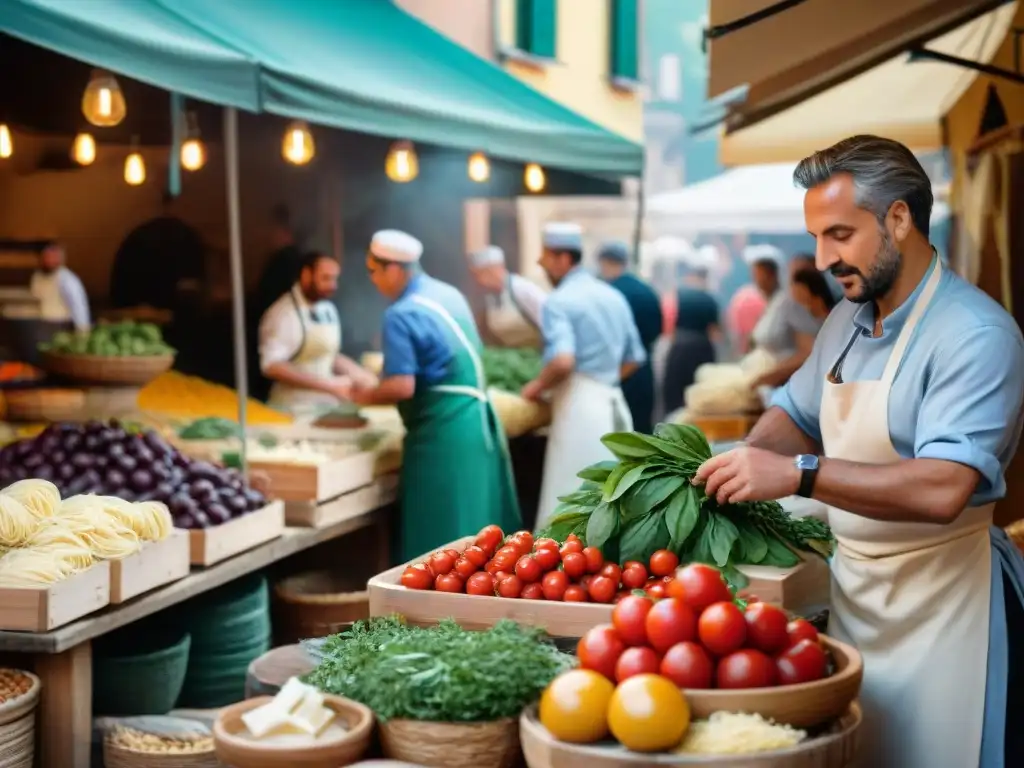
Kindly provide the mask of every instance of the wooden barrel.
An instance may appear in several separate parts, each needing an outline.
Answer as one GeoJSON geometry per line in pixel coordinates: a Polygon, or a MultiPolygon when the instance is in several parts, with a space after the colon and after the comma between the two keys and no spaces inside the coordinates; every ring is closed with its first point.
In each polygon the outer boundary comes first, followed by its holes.
{"type": "Polygon", "coordinates": [[[355,583],[349,576],[331,571],[320,570],[301,573],[284,579],[274,585],[273,618],[276,644],[295,643],[304,639],[319,638],[334,634],[353,622],[369,618],[369,602],[364,583],[355,583]]]}
{"type": "Polygon", "coordinates": [[[251,662],[246,675],[245,692],[246,699],[262,696],[274,696],[288,679],[306,674],[316,667],[316,662],[299,643],[280,647],[269,651],[251,662]]]}

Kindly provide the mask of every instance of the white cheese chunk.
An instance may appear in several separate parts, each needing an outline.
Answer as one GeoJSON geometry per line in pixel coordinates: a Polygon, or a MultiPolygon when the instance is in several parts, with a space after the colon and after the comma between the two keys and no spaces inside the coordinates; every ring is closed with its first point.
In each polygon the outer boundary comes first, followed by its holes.
{"type": "Polygon", "coordinates": [[[308,694],[296,710],[291,716],[293,723],[298,727],[313,736],[318,736],[323,730],[334,718],[336,714],[333,710],[325,706],[323,695],[318,691],[313,691],[308,694]]]}
{"type": "Polygon", "coordinates": [[[273,702],[281,708],[285,714],[290,714],[298,707],[309,692],[316,691],[316,689],[302,682],[296,677],[292,677],[284,684],[274,698],[273,702]]]}
{"type": "Polygon", "coordinates": [[[273,701],[243,714],[241,718],[245,726],[252,735],[258,739],[262,738],[286,726],[291,726],[288,712],[285,711],[273,701]]]}

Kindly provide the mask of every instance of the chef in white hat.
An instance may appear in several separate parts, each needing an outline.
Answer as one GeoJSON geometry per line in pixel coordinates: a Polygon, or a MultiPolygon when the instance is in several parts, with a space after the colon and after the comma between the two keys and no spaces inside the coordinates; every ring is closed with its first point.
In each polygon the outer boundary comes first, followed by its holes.
{"type": "Polygon", "coordinates": [[[509,532],[522,525],[504,431],[488,398],[480,356],[481,342],[470,306],[457,288],[429,276],[419,267],[424,245],[416,238],[399,230],[382,230],[373,236],[365,262],[372,284],[392,303],[384,313],[382,336],[384,362],[381,382],[373,388],[353,388],[352,399],[362,405],[397,405],[406,429],[403,445],[401,520],[398,528],[396,562],[404,562],[492,523],[509,532]]]}
{"type": "Polygon", "coordinates": [[[321,407],[337,404],[341,400],[347,399],[353,382],[366,386],[374,384],[377,379],[357,363],[341,353],[342,329],[338,311],[331,300],[337,289],[340,265],[331,255],[313,252],[304,257],[296,283],[270,306],[261,318],[259,329],[259,356],[261,371],[273,382],[268,402],[275,407],[299,414],[310,413],[321,407]]]}
{"type": "Polygon", "coordinates": [[[623,294],[582,267],[582,229],[572,223],[552,223],[544,226],[541,265],[555,288],[545,303],[542,320],[545,365],[539,377],[525,386],[522,395],[535,401],[550,394],[553,415],[546,451],[542,489],[536,527],[543,529],[558,503],[558,497],[574,492],[580,483],[577,473],[588,465],[613,457],[600,440],[606,433],[632,430],[632,419],[620,386],[623,379],[634,373],[647,358],[634,317],[623,294]]]}
{"type": "Polygon", "coordinates": [[[491,245],[470,255],[471,272],[475,280],[486,292],[486,323],[491,334],[505,347],[539,347],[541,343],[540,327],[543,306],[548,293],[535,283],[520,275],[511,273],[507,268],[504,251],[499,246],[491,245]]]}

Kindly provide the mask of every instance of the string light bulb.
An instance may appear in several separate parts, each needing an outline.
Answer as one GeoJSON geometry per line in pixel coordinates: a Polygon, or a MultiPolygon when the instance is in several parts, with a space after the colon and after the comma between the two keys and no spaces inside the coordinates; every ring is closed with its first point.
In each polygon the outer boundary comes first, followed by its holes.
{"type": "Polygon", "coordinates": [[[205,164],[207,157],[206,148],[201,140],[196,116],[193,111],[187,114],[187,128],[186,133],[187,139],[183,143],[180,149],[180,162],[183,168],[192,172],[200,170],[205,164]]]}
{"type": "Polygon", "coordinates": [[[146,172],[144,160],[141,153],[134,151],[126,157],[124,171],[124,178],[127,184],[134,186],[140,186],[145,182],[146,176],[146,172]]]}
{"type": "Polygon", "coordinates": [[[385,171],[388,178],[395,182],[404,183],[411,181],[418,176],[418,158],[412,143],[408,141],[398,141],[391,144],[385,163],[385,171]]]}
{"type": "Polygon", "coordinates": [[[284,159],[295,165],[304,165],[310,162],[315,154],[315,142],[306,122],[296,121],[289,124],[285,132],[282,145],[282,152],[284,159]]]}
{"type": "Polygon", "coordinates": [[[484,153],[480,152],[476,152],[469,157],[467,169],[469,178],[473,181],[479,183],[486,182],[490,176],[490,167],[488,159],[484,153]]]}
{"type": "Polygon", "coordinates": [[[111,73],[98,69],[93,71],[89,82],[83,95],[81,105],[83,114],[90,124],[99,127],[112,127],[118,125],[126,118],[126,103],[118,81],[111,73]]]}
{"type": "Polygon", "coordinates": [[[546,177],[543,168],[539,165],[535,163],[530,163],[525,166],[524,173],[524,183],[527,189],[532,192],[540,192],[545,188],[546,182],[546,177]]]}
{"type": "Polygon", "coordinates": [[[80,132],[76,136],[73,142],[71,156],[74,161],[83,166],[91,165],[95,161],[97,152],[96,144],[92,135],[87,132],[80,132]]]}
{"type": "Polygon", "coordinates": [[[14,149],[12,135],[8,124],[0,124],[0,159],[6,159],[11,157],[14,149]]]}

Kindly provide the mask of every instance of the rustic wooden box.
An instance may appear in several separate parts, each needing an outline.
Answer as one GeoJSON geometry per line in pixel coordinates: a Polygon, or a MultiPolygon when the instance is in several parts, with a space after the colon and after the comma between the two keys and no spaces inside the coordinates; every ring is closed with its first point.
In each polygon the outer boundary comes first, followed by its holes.
{"type": "Polygon", "coordinates": [[[333,525],[349,517],[364,514],[367,510],[376,509],[393,502],[397,498],[398,478],[394,473],[377,479],[371,484],[322,503],[307,501],[290,501],[285,503],[285,521],[287,526],[321,528],[333,525]]]}
{"type": "MultiPolygon", "coordinates": [[[[469,595],[406,589],[399,582],[406,563],[373,577],[368,583],[371,616],[402,615],[413,625],[429,626],[449,616],[467,629],[486,629],[501,619],[509,619],[525,625],[542,627],[553,636],[578,637],[597,624],[610,622],[612,606],[608,604],[552,602],[469,595]]],[[[829,588],[827,564],[809,559],[791,569],[740,566],[741,570],[751,582],[746,590],[766,602],[775,602],[793,611],[814,604],[814,593],[823,594],[826,602],[829,588]]],[[[437,548],[462,550],[472,542],[473,536],[437,548]]],[[[411,562],[421,562],[428,553],[411,562]]]]}
{"type": "Polygon", "coordinates": [[[60,582],[35,588],[0,588],[0,629],[17,631],[46,632],[69,623],[109,605],[111,579],[109,562],[101,561],[91,567],[60,582]]]}
{"type": "Polygon", "coordinates": [[[375,477],[376,454],[368,451],[360,451],[317,465],[300,465],[253,461],[249,463],[249,468],[269,475],[271,492],[275,498],[286,501],[305,502],[322,502],[331,500],[350,491],[369,485],[375,477]]]}
{"type": "Polygon", "coordinates": [[[223,524],[200,530],[190,530],[190,561],[192,565],[210,566],[282,535],[285,528],[284,503],[280,501],[273,501],[261,509],[247,514],[223,524]]]}
{"type": "Polygon", "coordinates": [[[145,542],[139,551],[127,557],[110,562],[110,604],[118,604],[156,588],[188,576],[190,569],[190,538],[187,531],[175,529],[170,536],[159,542],[145,542]]]}

